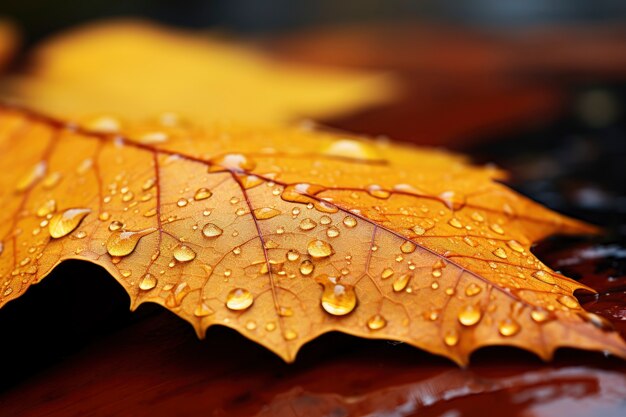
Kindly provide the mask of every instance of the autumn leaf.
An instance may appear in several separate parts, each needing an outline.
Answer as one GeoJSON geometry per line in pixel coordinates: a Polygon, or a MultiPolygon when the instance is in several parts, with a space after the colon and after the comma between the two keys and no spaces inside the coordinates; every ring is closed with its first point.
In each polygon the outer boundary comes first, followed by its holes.
{"type": "Polygon", "coordinates": [[[4,83],[5,95],[20,103],[63,118],[80,118],[106,113],[131,121],[151,117],[164,112],[178,112],[197,122],[220,120],[269,124],[307,117],[333,116],[388,99],[393,95],[394,86],[390,79],[377,73],[351,70],[330,70],[312,66],[281,63],[249,48],[217,38],[171,29],[167,30],[155,24],[140,21],[122,20],[88,25],[52,39],[40,46],[31,57],[29,73],[17,75],[4,83]]]}
{"type": "Polygon", "coordinates": [[[18,297],[46,276],[59,262],[68,259],[83,259],[105,267],[129,293],[133,310],[146,301],[161,304],[192,324],[200,337],[213,324],[227,325],[291,362],[301,345],[325,332],[336,330],[367,338],[381,338],[402,341],[465,364],[474,349],[488,345],[510,345],[525,348],[547,359],[558,346],[607,351],[625,358],[625,343],[600,317],[583,311],[572,292],[588,288],[549,269],[531,253],[531,243],[554,233],[587,233],[593,228],[550,211],[497,183],[503,174],[493,168],[469,166],[462,158],[444,152],[399,146],[386,142],[285,127],[248,128],[228,123],[197,124],[153,119],[124,132],[100,133],[31,112],[5,106],[0,111],[1,210],[0,305],[18,297]]]}

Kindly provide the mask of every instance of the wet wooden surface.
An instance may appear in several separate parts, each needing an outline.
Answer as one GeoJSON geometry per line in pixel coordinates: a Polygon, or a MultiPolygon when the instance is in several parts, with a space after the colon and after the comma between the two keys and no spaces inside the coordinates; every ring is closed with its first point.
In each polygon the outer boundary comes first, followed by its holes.
{"type": "MultiPolygon", "coordinates": [[[[481,416],[497,414],[512,416],[626,416],[626,363],[600,354],[561,349],[550,365],[523,351],[509,348],[489,348],[476,352],[468,369],[402,344],[364,340],[338,334],[327,334],[303,348],[295,364],[288,365],[269,352],[226,328],[212,327],[203,341],[198,341],[190,325],[157,306],[142,306],[136,313],[128,313],[128,298],[122,289],[98,267],[75,261],[61,265],[52,275],[0,311],[0,416],[193,416],[197,415],[220,416],[481,416]]],[[[480,161],[495,160],[514,172],[514,187],[556,208],[608,227],[606,234],[594,240],[550,240],[534,250],[549,265],[599,290],[598,295],[580,295],[584,307],[607,318],[626,336],[626,268],[623,183],[618,171],[626,128],[622,115],[605,126],[589,128],[577,120],[571,102],[590,88],[601,87],[619,101],[625,95],[613,94],[623,83],[626,65],[614,56],[625,44],[620,34],[606,30],[592,36],[585,30],[575,38],[580,46],[557,54],[567,36],[519,40],[532,55],[519,56],[511,50],[512,40],[494,40],[488,37],[452,32],[425,32],[421,29],[411,35],[351,35],[347,39],[331,34],[289,38],[277,50],[295,60],[309,60],[337,65],[395,69],[407,83],[405,93],[396,103],[324,123],[331,126],[374,134],[387,133],[420,143],[443,144],[467,151],[480,161]],[[599,205],[589,206],[589,196],[603,196],[599,205]],[[570,138],[575,136],[589,138],[583,147],[570,138]],[[341,52],[341,45],[348,49],[361,45],[352,55],[341,52]],[[548,155],[549,164],[539,164],[548,155]]]]}

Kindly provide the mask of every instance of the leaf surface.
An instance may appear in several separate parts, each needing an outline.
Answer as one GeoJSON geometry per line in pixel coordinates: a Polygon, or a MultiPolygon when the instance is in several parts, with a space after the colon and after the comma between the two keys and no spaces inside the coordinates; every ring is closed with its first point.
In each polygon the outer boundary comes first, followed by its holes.
{"type": "Polygon", "coordinates": [[[129,293],[133,309],[145,302],[159,303],[191,323],[201,337],[211,324],[230,326],[291,362],[302,344],[333,329],[362,337],[400,340],[464,364],[473,350],[484,345],[511,345],[525,348],[547,359],[560,346],[606,351],[625,357],[625,342],[597,316],[584,312],[572,294],[585,286],[551,271],[530,252],[531,243],[554,233],[588,233],[594,229],[548,210],[496,182],[503,174],[493,168],[469,166],[462,158],[444,152],[399,146],[386,142],[286,127],[248,128],[228,123],[182,124],[151,120],[120,133],[99,133],[4,105],[0,111],[1,213],[0,306],[19,296],[64,259],[84,259],[105,267],[129,293]]]}

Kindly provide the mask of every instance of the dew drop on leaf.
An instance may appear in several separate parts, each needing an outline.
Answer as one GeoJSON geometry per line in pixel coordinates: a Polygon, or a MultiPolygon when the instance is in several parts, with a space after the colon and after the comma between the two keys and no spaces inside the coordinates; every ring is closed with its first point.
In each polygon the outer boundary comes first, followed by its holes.
{"type": "Polygon", "coordinates": [[[507,255],[505,251],[501,248],[496,248],[492,253],[499,258],[504,259],[508,258],[507,257],[507,255]]]}
{"type": "Polygon", "coordinates": [[[323,258],[331,256],[333,254],[333,250],[332,246],[328,243],[324,241],[316,239],[309,242],[307,246],[307,250],[309,254],[314,258],[323,258]]]}
{"type": "Polygon", "coordinates": [[[49,233],[52,238],[59,238],[67,235],[76,229],[80,223],[91,211],[91,209],[85,208],[73,208],[62,211],[64,212],[55,214],[50,220],[48,224],[49,233]]]}
{"type": "Polygon", "coordinates": [[[45,202],[38,208],[36,213],[38,217],[45,217],[50,214],[54,213],[56,210],[56,201],[52,199],[51,199],[45,202]]]}
{"type": "Polygon", "coordinates": [[[311,230],[317,226],[317,225],[314,221],[309,218],[305,218],[300,222],[299,227],[302,230],[306,231],[311,230]]]}
{"type": "Polygon", "coordinates": [[[311,274],[313,272],[314,268],[314,264],[309,260],[305,260],[303,261],[302,261],[299,267],[299,270],[301,274],[306,276],[311,274]]]}
{"type": "Polygon", "coordinates": [[[482,291],[482,288],[474,283],[471,283],[466,287],[465,292],[466,296],[470,297],[474,296],[478,294],[482,291]]]}
{"type": "Polygon", "coordinates": [[[180,262],[188,262],[195,259],[196,255],[195,251],[186,245],[180,245],[173,249],[173,255],[176,260],[180,262]]]}
{"type": "Polygon", "coordinates": [[[409,241],[405,241],[400,247],[401,252],[407,254],[414,252],[416,248],[416,246],[413,242],[409,241]]]}
{"type": "Polygon", "coordinates": [[[458,320],[462,325],[467,326],[472,326],[478,323],[482,317],[482,313],[480,309],[473,305],[468,305],[461,309],[457,316],[458,320]]]}
{"type": "Polygon", "coordinates": [[[387,323],[385,318],[379,314],[376,314],[368,319],[367,323],[367,327],[371,330],[377,330],[381,329],[385,327],[387,323]]]}
{"type": "Polygon", "coordinates": [[[261,220],[265,220],[270,219],[277,216],[281,214],[281,211],[278,210],[273,208],[268,207],[264,207],[262,208],[258,208],[253,211],[253,213],[256,219],[261,220]]]}
{"type": "Polygon", "coordinates": [[[538,323],[542,323],[548,320],[549,316],[549,312],[543,309],[533,309],[530,314],[532,320],[538,323]]]}
{"type": "Polygon", "coordinates": [[[562,296],[561,296],[557,299],[561,304],[570,309],[575,309],[579,308],[579,305],[577,301],[572,297],[568,295],[564,295],[562,296]]]}
{"type": "Polygon", "coordinates": [[[348,216],[343,219],[343,223],[346,227],[350,228],[354,228],[357,224],[357,222],[355,218],[350,216],[348,216]]]}
{"type": "Polygon", "coordinates": [[[458,344],[459,338],[458,333],[456,330],[452,329],[452,330],[447,331],[445,335],[444,336],[444,342],[447,346],[452,347],[458,344]]]}
{"type": "Polygon", "coordinates": [[[503,321],[499,323],[498,328],[499,333],[504,337],[510,337],[516,335],[521,330],[521,326],[518,322],[511,318],[508,318],[503,321]]]}
{"type": "Polygon", "coordinates": [[[132,231],[116,230],[110,235],[106,243],[107,252],[112,256],[119,257],[126,256],[133,252],[141,238],[155,231],[155,228],[149,228],[139,231],[132,231]]]}
{"type": "Polygon", "coordinates": [[[412,274],[407,273],[400,276],[393,282],[392,287],[395,292],[399,292],[404,290],[407,286],[409,282],[412,277],[412,274]]]}
{"type": "Polygon", "coordinates": [[[194,196],[194,200],[199,201],[204,200],[211,197],[212,196],[212,192],[207,188],[200,188],[195,192],[194,196]]]}
{"type": "Polygon", "coordinates": [[[17,181],[16,187],[16,191],[21,192],[25,191],[32,186],[44,176],[46,172],[47,168],[47,164],[43,161],[37,164],[23,177],[17,181]]]}
{"type": "Polygon", "coordinates": [[[150,290],[156,287],[157,283],[157,279],[154,275],[150,273],[146,273],[142,278],[139,284],[140,289],[145,291],[150,290]]]}
{"type": "Polygon", "coordinates": [[[556,282],[553,276],[549,273],[543,270],[538,270],[531,274],[534,277],[545,283],[550,284],[555,284],[556,282]]]}
{"type": "Polygon", "coordinates": [[[226,297],[226,307],[232,310],[236,311],[240,311],[248,309],[253,303],[254,298],[251,292],[245,289],[241,288],[235,288],[228,293],[226,297]]]}
{"type": "Polygon", "coordinates": [[[339,283],[337,283],[337,278],[326,275],[321,275],[315,278],[318,283],[322,284],[324,288],[321,301],[321,304],[324,310],[330,314],[338,316],[346,315],[353,311],[356,306],[357,302],[356,294],[352,286],[339,283]]]}
{"type": "Polygon", "coordinates": [[[214,238],[219,236],[223,234],[223,230],[219,227],[216,225],[212,223],[209,223],[205,224],[202,230],[203,235],[208,238],[214,238]]]}
{"type": "Polygon", "coordinates": [[[193,313],[195,317],[205,317],[210,315],[214,313],[214,312],[209,306],[204,303],[203,303],[201,304],[200,304],[195,308],[193,313]]]}

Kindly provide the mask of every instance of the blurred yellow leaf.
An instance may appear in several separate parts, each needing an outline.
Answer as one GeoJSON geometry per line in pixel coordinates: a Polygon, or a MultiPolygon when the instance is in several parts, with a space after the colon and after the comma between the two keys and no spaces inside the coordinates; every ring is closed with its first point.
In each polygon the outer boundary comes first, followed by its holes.
{"type": "Polygon", "coordinates": [[[54,115],[75,119],[106,113],[133,120],[149,117],[165,112],[176,112],[196,121],[227,120],[265,124],[296,120],[303,117],[320,117],[342,113],[389,98],[393,88],[389,79],[377,74],[343,70],[331,70],[274,61],[257,51],[207,35],[163,28],[150,23],[135,21],[113,21],[79,28],[44,43],[32,56],[30,71],[4,84],[9,96],[21,103],[54,115]]]}

